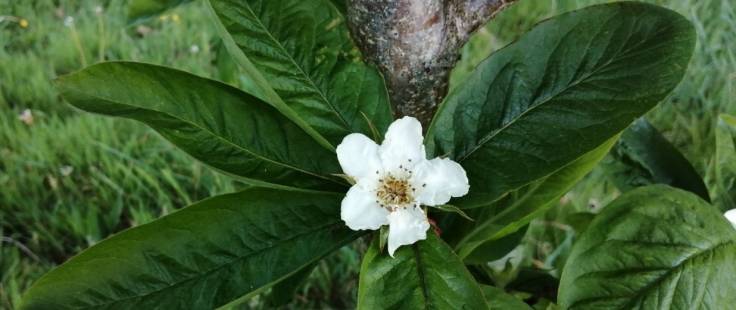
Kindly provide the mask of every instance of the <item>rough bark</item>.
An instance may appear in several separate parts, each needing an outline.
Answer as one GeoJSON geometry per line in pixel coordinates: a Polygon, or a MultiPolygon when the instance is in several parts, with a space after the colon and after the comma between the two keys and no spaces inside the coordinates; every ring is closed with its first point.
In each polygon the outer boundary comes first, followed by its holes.
{"type": "Polygon", "coordinates": [[[397,117],[408,115],[416,117],[420,120],[426,129],[438,105],[447,93],[450,71],[457,62],[461,48],[475,30],[492,18],[495,14],[515,0],[348,0],[347,15],[352,34],[365,57],[379,67],[385,77],[393,108],[397,117]]]}

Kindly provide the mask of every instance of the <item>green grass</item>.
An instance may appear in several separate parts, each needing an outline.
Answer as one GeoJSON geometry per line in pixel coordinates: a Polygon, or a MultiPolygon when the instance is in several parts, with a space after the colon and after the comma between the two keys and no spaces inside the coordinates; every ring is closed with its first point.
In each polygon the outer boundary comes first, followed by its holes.
{"type": "Polygon", "coordinates": [[[98,15],[94,10],[99,1],[66,1],[58,7],[51,1],[20,2],[2,0],[0,4],[0,12],[29,20],[27,29],[12,21],[0,23],[0,82],[0,212],[0,232],[3,237],[0,244],[0,308],[10,308],[18,304],[19,294],[44,272],[85,248],[121,229],[150,221],[187,204],[215,194],[234,191],[237,184],[194,161],[139,123],[78,112],[60,100],[53,86],[53,78],[99,61],[123,59],[163,64],[211,77],[218,72],[214,64],[214,32],[200,6],[183,7],[164,19],[155,19],[143,25],[151,30],[143,36],[144,28],[126,27],[124,1],[110,1],[98,15]],[[33,115],[32,125],[21,122],[17,115],[29,108],[33,115]],[[64,27],[64,19],[72,15],[75,21],[73,27],[64,27]],[[196,53],[192,51],[193,44],[200,48],[196,53]]]}
{"type": "MultiPolygon", "coordinates": [[[[227,67],[218,66],[218,40],[201,3],[185,6],[137,26],[127,26],[124,16],[126,1],[72,0],[36,0],[32,1],[0,0],[0,15],[26,19],[29,23],[27,28],[20,27],[15,18],[0,23],[0,308],[12,308],[18,304],[21,293],[44,272],[83,249],[113,233],[130,226],[145,223],[194,201],[216,194],[236,190],[240,185],[194,161],[141,124],[79,112],[62,102],[53,86],[53,78],[99,61],[124,59],[168,65],[204,76],[223,79],[231,76],[227,67]],[[32,124],[21,122],[17,116],[29,108],[35,118],[32,124]],[[74,27],[64,27],[64,18],[74,16],[74,27]],[[95,11],[96,6],[104,3],[101,13],[95,11]]],[[[736,114],[736,30],[736,5],[722,0],[664,0],[652,1],[676,10],[695,23],[699,41],[688,75],[671,97],[647,116],[686,155],[709,183],[714,172],[713,155],[715,117],[722,112],[736,114]]],[[[469,70],[494,50],[508,43],[542,19],[567,10],[605,1],[601,0],[559,0],[549,1],[521,0],[480,31],[467,47],[453,83],[462,82],[462,72],[469,70]]],[[[289,308],[352,308],[355,303],[360,254],[364,244],[360,241],[352,247],[342,249],[318,266],[289,308]]],[[[597,169],[567,197],[574,208],[583,209],[610,201],[618,192],[607,182],[604,171],[597,169]]],[[[540,250],[539,258],[543,260],[548,253],[540,250]]]]}

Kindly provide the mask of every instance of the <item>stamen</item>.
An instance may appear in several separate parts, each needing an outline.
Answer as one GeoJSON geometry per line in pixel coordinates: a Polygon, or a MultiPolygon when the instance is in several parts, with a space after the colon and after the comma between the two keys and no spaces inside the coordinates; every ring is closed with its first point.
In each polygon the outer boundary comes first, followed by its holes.
{"type": "Polygon", "coordinates": [[[389,174],[389,175],[379,180],[380,183],[376,192],[380,204],[386,206],[401,206],[409,204],[414,200],[413,195],[415,188],[411,187],[408,178],[398,178],[389,174]]]}

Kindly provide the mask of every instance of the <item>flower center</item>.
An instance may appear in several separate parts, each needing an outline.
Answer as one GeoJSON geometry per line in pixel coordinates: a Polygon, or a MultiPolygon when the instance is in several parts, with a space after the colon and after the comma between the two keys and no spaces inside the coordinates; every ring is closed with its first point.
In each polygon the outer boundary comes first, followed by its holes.
{"type": "Polygon", "coordinates": [[[399,178],[389,175],[379,180],[379,185],[376,192],[380,205],[385,208],[392,208],[410,204],[414,201],[413,193],[415,189],[411,187],[408,178],[399,178]]]}

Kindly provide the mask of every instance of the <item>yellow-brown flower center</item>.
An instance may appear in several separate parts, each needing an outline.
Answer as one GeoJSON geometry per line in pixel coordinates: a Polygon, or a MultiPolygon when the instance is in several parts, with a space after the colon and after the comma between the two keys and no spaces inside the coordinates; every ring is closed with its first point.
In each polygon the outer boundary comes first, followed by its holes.
{"type": "Polygon", "coordinates": [[[379,204],[383,207],[389,207],[391,208],[409,204],[413,202],[414,200],[413,194],[414,190],[411,186],[408,179],[404,178],[399,178],[389,175],[379,180],[379,185],[376,193],[379,200],[379,204]]]}

